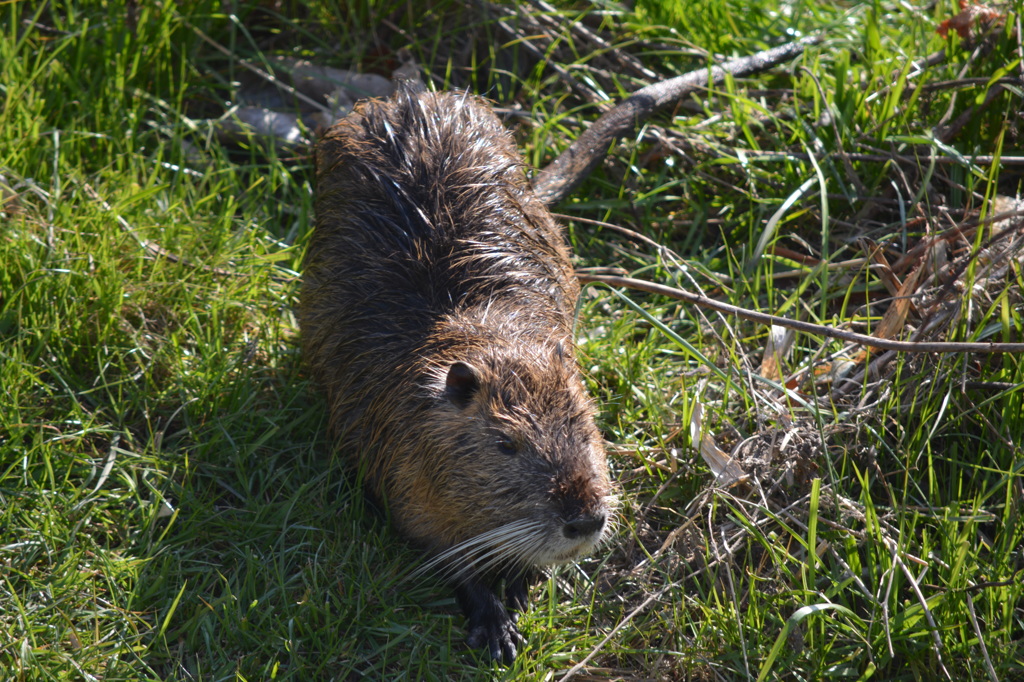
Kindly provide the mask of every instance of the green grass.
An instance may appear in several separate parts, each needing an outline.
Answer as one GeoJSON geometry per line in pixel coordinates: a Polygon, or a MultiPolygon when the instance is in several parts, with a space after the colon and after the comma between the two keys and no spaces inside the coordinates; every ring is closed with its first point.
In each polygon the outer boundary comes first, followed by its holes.
{"type": "MultiPolygon", "coordinates": [[[[221,116],[247,63],[282,54],[387,74],[407,46],[437,87],[468,87],[527,115],[510,118],[529,163],[543,166],[599,115],[601,95],[618,100],[649,80],[632,62],[663,78],[782,42],[789,35],[823,35],[799,62],[689,98],[621,143],[580,189],[559,206],[581,266],[615,266],[641,278],[693,289],[747,308],[863,331],[876,330],[891,298],[876,267],[817,267],[792,254],[839,262],[866,256],[864,237],[884,246],[891,265],[928,235],[998,212],[995,199],[1020,194],[1020,165],[968,164],[963,155],[1021,156],[1024,137],[1017,85],[997,96],[944,142],[931,134],[984,101],[988,79],[1021,74],[1014,14],[982,50],[934,31],[957,5],[702,2],[578,5],[514,20],[471,3],[328,2],[183,3],[11,2],[0,4],[0,643],[0,680],[557,679],[592,654],[574,679],[942,679],[968,680],[1014,680],[1024,675],[1023,557],[1024,363],[1020,355],[905,354],[840,396],[829,373],[852,355],[853,377],[864,362],[840,343],[800,334],[783,367],[798,376],[782,391],[756,378],[768,329],[660,297],[588,285],[579,315],[580,347],[623,501],[617,535],[598,553],[537,585],[521,625],[529,647],[508,669],[464,648],[464,621],[445,586],[408,576],[418,557],[365,502],[324,438],[324,410],[299,358],[293,311],[312,211],[312,166],[306,152],[282,153],[260,143],[227,149],[214,141],[204,120],[221,116]],[[743,484],[720,488],[694,446],[689,424],[698,405],[708,434],[751,475],[743,484]],[[662,244],[662,251],[586,220],[614,222],[662,244]],[[920,75],[909,64],[942,48],[947,56],[920,75]],[[528,42],[571,78],[539,63],[528,42]],[[603,38],[588,44],[574,20],[603,38]],[[917,162],[879,160],[892,152],[917,162]]],[[[988,239],[980,230],[942,252],[960,277],[949,309],[963,312],[937,335],[948,340],[1022,340],[1021,261],[997,276],[967,257],[988,239]]],[[[915,326],[933,302],[926,295],[909,317],[915,326]]]]}

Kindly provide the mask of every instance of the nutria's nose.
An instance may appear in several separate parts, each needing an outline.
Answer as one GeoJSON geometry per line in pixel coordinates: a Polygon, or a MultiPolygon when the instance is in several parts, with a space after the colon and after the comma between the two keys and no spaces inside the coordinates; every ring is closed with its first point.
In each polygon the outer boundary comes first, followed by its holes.
{"type": "Polygon", "coordinates": [[[598,532],[604,527],[607,517],[606,513],[601,512],[593,514],[583,514],[566,523],[563,527],[563,533],[567,539],[577,539],[592,535],[598,532]]]}

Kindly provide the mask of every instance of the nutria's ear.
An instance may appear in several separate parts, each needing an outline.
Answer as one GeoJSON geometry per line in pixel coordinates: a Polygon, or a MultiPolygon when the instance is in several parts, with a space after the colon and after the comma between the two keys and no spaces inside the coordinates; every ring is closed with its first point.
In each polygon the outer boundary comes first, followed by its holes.
{"type": "Polygon", "coordinates": [[[458,408],[462,409],[467,407],[480,386],[480,378],[479,371],[469,363],[455,362],[449,368],[446,379],[445,397],[458,408]]]}

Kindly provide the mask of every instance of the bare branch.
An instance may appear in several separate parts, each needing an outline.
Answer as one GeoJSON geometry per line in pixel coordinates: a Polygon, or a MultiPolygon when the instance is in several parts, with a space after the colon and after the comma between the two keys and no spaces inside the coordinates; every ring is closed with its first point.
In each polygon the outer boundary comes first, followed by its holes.
{"type": "Polygon", "coordinates": [[[617,276],[577,273],[577,277],[581,283],[601,283],[615,287],[623,287],[678,299],[758,323],[781,326],[804,332],[891,351],[923,353],[935,352],[950,353],[1024,353],[1024,343],[948,342],[911,342],[883,339],[807,322],[789,319],[746,309],[672,287],[637,279],[617,276]]]}
{"type": "Polygon", "coordinates": [[[800,55],[808,45],[818,42],[819,38],[806,38],[722,64],[696,70],[675,78],[646,86],[601,116],[550,164],[538,172],[533,181],[534,190],[540,199],[550,205],[559,202],[571,193],[605,157],[612,142],[628,133],[659,109],[678,100],[691,92],[724,81],[727,75],[741,77],[764,71],[800,55]]]}

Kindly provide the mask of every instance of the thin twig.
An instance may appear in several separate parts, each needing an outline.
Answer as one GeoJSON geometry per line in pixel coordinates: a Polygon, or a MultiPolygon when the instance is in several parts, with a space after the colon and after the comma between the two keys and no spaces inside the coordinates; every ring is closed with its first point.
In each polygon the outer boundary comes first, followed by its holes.
{"type": "Polygon", "coordinates": [[[671,254],[672,258],[681,261],[680,257],[669,249],[655,240],[633,230],[611,223],[594,219],[558,213],[551,213],[553,217],[569,221],[586,223],[599,226],[619,233],[629,238],[643,243],[653,248],[658,252],[671,254]]]}
{"type": "Polygon", "coordinates": [[[223,54],[237,61],[238,64],[266,81],[324,113],[333,116],[333,112],[327,107],[299,91],[265,70],[258,67],[239,57],[222,45],[208,36],[204,32],[187,21],[183,19],[183,23],[192,30],[204,41],[223,54]]]}
{"type": "MultiPolygon", "coordinates": [[[[940,156],[928,157],[928,162],[951,165],[956,164],[961,164],[965,161],[978,165],[989,165],[998,162],[1002,164],[1015,166],[1024,165],[1024,156],[1011,156],[975,155],[965,154],[958,157],[940,156]]],[[[781,161],[810,160],[811,154],[803,152],[780,152],[733,148],[729,150],[742,155],[749,160],[756,161],[781,161]]],[[[895,162],[913,165],[920,164],[922,160],[920,156],[914,156],[903,154],[872,154],[847,152],[846,156],[852,161],[873,162],[895,162]]]]}
{"type": "Polygon", "coordinates": [[[919,601],[928,624],[938,665],[946,679],[952,679],[942,660],[942,643],[938,628],[930,609],[917,581],[903,561],[894,544],[891,548],[893,562],[898,565],[910,584],[919,601]]]}
{"type": "MultiPolygon", "coordinates": [[[[522,34],[511,26],[503,19],[497,19],[494,23],[511,37],[537,60],[553,70],[566,85],[584,99],[592,103],[597,103],[601,101],[597,93],[585,87],[562,66],[553,60],[547,58],[543,50],[536,46],[531,38],[522,34]]],[[[494,9],[499,9],[507,12],[506,16],[521,18],[515,9],[494,5],[494,9]]]]}
{"type": "Polygon", "coordinates": [[[907,98],[917,90],[924,92],[929,92],[941,90],[966,88],[980,86],[1010,85],[1019,87],[1021,83],[1020,79],[1005,77],[994,80],[987,78],[961,78],[934,82],[920,85],[921,86],[910,84],[903,93],[903,97],[907,98]]]}
{"type": "MultiPolygon", "coordinates": [[[[858,194],[863,195],[867,193],[866,187],[854,170],[850,156],[844,146],[842,136],[837,121],[837,116],[830,114],[827,118],[833,133],[835,147],[835,151],[829,155],[838,155],[842,163],[848,179],[858,194]]],[[[800,68],[816,87],[822,102],[829,101],[820,80],[813,71],[805,66],[801,66],[800,68]]]]}
{"type": "MultiPolygon", "coordinates": [[[[146,239],[140,236],[135,228],[124,218],[88,183],[83,183],[82,187],[91,198],[99,203],[103,209],[113,214],[114,218],[126,233],[130,235],[147,253],[156,258],[164,258],[170,261],[225,277],[245,277],[249,274],[195,263],[186,258],[169,251],[155,242],[146,239]]],[[[284,277],[276,275],[271,275],[272,280],[278,282],[287,282],[294,281],[295,277],[284,277]]]]}
{"type": "Polygon", "coordinates": [[[685,580],[679,580],[666,585],[656,592],[649,595],[645,600],[622,619],[582,660],[565,673],[559,682],[566,682],[575,676],[609,642],[615,634],[629,623],[635,616],[639,614],[651,604],[659,599],[669,590],[682,584],[685,580]]]}
{"type": "Polygon", "coordinates": [[[98,202],[103,209],[113,214],[114,218],[122,228],[127,233],[149,254],[156,257],[162,257],[168,260],[208,271],[218,275],[234,277],[243,276],[243,273],[234,272],[208,266],[197,265],[184,258],[165,249],[161,246],[140,236],[132,225],[118,213],[106,200],[101,197],[89,183],[83,183],[83,189],[92,199],[98,202]]]}
{"type": "Polygon", "coordinates": [[[883,339],[816,324],[753,311],[664,285],[633,278],[579,273],[577,277],[583,283],[600,283],[615,287],[622,287],[670,297],[754,322],[769,325],[778,325],[807,333],[897,352],[932,353],[1024,353],[1024,343],[976,342],[908,342],[883,339]]]}
{"type": "MultiPolygon", "coordinates": [[[[647,68],[637,59],[632,55],[620,49],[614,47],[579,21],[566,24],[563,21],[563,26],[580,36],[585,40],[596,45],[621,64],[635,71],[640,76],[653,81],[659,76],[653,71],[647,68]]],[[[550,19],[550,15],[556,15],[560,12],[548,3],[541,0],[526,0],[533,6],[545,13],[544,17],[549,19],[553,25],[556,25],[553,19],[550,19]]]]}
{"type": "Polygon", "coordinates": [[[985,253],[997,243],[1005,239],[1021,229],[1021,224],[1019,220],[1012,220],[1016,218],[1024,218],[1024,210],[1013,210],[986,217],[970,227],[975,228],[994,224],[1004,221],[1012,221],[1009,225],[991,236],[976,250],[971,254],[970,258],[960,264],[958,268],[950,273],[948,281],[939,295],[939,301],[951,293],[955,282],[959,281],[968,268],[981,254],[985,253]]]}
{"type": "Polygon", "coordinates": [[[944,143],[949,144],[966,125],[977,118],[979,112],[985,109],[1000,95],[1005,91],[1009,91],[1008,88],[1002,85],[994,85],[987,93],[983,101],[977,105],[973,105],[959,115],[952,123],[947,126],[937,126],[935,130],[936,138],[944,143]]]}
{"type": "Polygon", "coordinates": [[[973,600],[970,594],[965,594],[969,619],[977,636],[980,649],[984,660],[987,673],[991,682],[999,682],[999,680],[986,647],[983,634],[980,628],[976,615],[973,600]]]}

